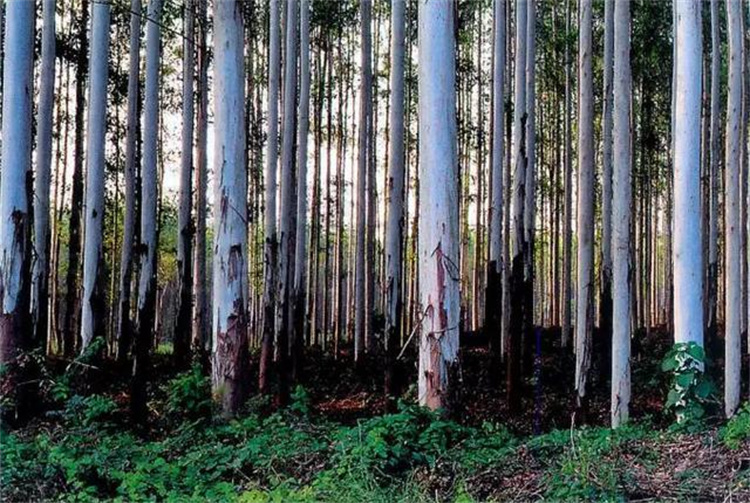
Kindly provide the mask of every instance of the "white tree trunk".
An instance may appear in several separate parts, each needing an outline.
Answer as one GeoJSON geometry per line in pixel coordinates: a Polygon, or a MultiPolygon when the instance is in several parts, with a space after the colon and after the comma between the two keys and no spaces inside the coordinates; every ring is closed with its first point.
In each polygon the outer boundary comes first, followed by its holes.
{"type": "Polygon", "coordinates": [[[286,19],[286,34],[284,68],[284,105],[281,168],[281,210],[279,240],[279,256],[278,295],[279,305],[277,313],[277,333],[279,362],[280,388],[279,393],[282,403],[286,403],[288,392],[286,358],[288,351],[289,336],[292,311],[291,292],[294,279],[295,239],[296,226],[293,218],[296,214],[296,206],[295,202],[296,190],[294,167],[294,152],[296,132],[297,52],[297,42],[298,0],[287,0],[286,19]]]}
{"type": "Polygon", "coordinates": [[[139,114],[140,68],[140,40],[142,5],[141,0],[132,0],[130,9],[132,13],[130,27],[128,93],[127,116],[125,180],[125,205],[123,227],[123,237],[121,253],[118,303],[117,356],[118,360],[122,361],[126,358],[129,344],[131,322],[130,305],[131,278],[133,270],[133,248],[135,237],[136,214],[137,168],[136,150],[139,114]]]}
{"type": "Polygon", "coordinates": [[[32,93],[34,3],[27,0],[11,0],[6,3],[6,25],[4,46],[2,147],[0,168],[0,292],[0,364],[6,365],[14,362],[18,351],[24,342],[24,335],[28,329],[26,323],[30,282],[28,275],[30,256],[29,242],[31,230],[29,191],[32,140],[30,124],[32,119],[32,93]]]}
{"type": "Polygon", "coordinates": [[[701,184],[700,175],[702,72],[701,1],[696,0],[682,0],[675,3],[676,13],[677,48],[676,101],[674,156],[674,229],[673,233],[674,329],[675,342],[693,342],[703,345],[703,282],[701,225],[696,225],[701,219],[701,184]]]}
{"type": "Polygon", "coordinates": [[[194,82],[195,60],[194,50],[195,28],[195,1],[186,0],[184,6],[184,26],[185,38],[183,42],[182,135],[182,144],[179,192],[178,231],[177,257],[179,292],[174,338],[174,352],[177,368],[184,368],[188,360],[190,344],[189,328],[192,310],[192,289],[193,285],[192,274],[193,263],[192,258],[192,190],[194,111],[194,82]]]}
{"type": "Polygon", "coordinates": [[[576,352],[576,373],[575,378],[578,406],[582,406],[586,393],[586,386],[591,357],[591,341],[594,324],[594,280],[593,271],[594,249],[594,125],[592,55],[593,48],[592,35],[592,0],[581,0],[579,6],[579,101],[578,153],[579,151],[577,228],[578,234],[577,307],[575,344],[576,352]]]}
{"type": "Polygon", "coordinates": [[[720,189],[719,166],[721,151],[720,117],[721,111],[720,97],[721,93],[721,64],[719,14],[719,6],[720,0],[711,0],[711,70],[709,139],[710,143],[709,150],[710,165],[709,172],[709,189],[710,197],[709,201],[708,256],[708,307],[706,324],[709,328],[708,337],[713,338],[716,334],[718,306],[718,252],[719,230],[719,193],[720,189]]]}
{"type": "Polygon", "coordinates": [[[525,154],[525,138],[526,95],[527,88],[526,83],[527,29],[528,29],[527,14],[528,4],[527,0],[518,0],[516,6],[516,39],[514,101],[512,168],[512,189],[511,212],[511,242],[513,263],[523,252],[525,226],[523,221],[525,202],[526,163],[525,154]]]}
{"type": "Polygon", "coordinates": [[[280,77],[280,19],[279,0],[270,0],[269,53],[268,118],[268,128],[266,150],[265,185],[265,205],[264,287],[263,297],[264,313],[263,337],[259,377],[259,385],[261,392],[266,392],[268,383],[267,378],[271,361],[275,329],[278,252],[277,241],[277,197],[278,135],[278,104],[280,77]]]}
{"type": "Polygon", "coordinates": [[[725,306],[725,412],[728,418],[734,414],[739,404],[740,395],[741,352],[740,329],[742,312],[740,274],[741,270],[740,185],[740,167],[742,152],[741,117],[742,113],[743,59],[742,7],[740,2],[727,0],[727,27],[729,50],[729,74],[727,100],[726,154],[725,177],[725,306]]]}
{"type": "Polygon", "coordinates": [[[371,20],[372,0],[361,0],[360,7],[360,24],[362,28],[362,36],[360,61],[361,83],[360,89],[359,132],[357,175],[356,251],[355,284],[355,361],[359,360],[365,348],[365,336],[367,329],[367,322],[366,318],[370,313],[365,312],[367,280],[366,276],[366,236],[370,233],[374,234],[375,229],[367,229],[367,213],[366,209],[367,199],[366,185],[368,173],[369,150],[368,139],[370,134],[369,127],[371,123],[370,112],[372,70],[371,57],[371,20]]]}
{"type": "Polygon", "coordinates": [[[454,1],[420,0],[418,11],[420,155],[419,168],[420,213],[419,226],[419,275],[421,312],[418,387],[419,402],[433,410],[450,406],[450,379],[455,376],[459,350],[459,305],[460,301],[458,267],[458,184],[456,142],[455,81],[454,1]]]}
{"type": "Polygon", "coordinates": [[[158,92],[160,67],[160,24],[162,5],[162,0],[151,0],[148,9],[148,19],[146,23],[146,67],[144,97],[142,157],[141,182],[141,231],[139,292],[138,294],[139,336],[151,331],[153,327],[144,325],[152,325],[155,302],[156,302],[155,281],[156,270],[157,192],[158,181],[157,176],[159,119],[159,96],[158,92]],[[150,316],[142,317],[147,311],[150,316]]]}
{"type": "Polygon", "coordinates": [[[566,0],[566,16],[565,69],[564,126],[564,199],[562,244],[563,248],[562,283],[562,324],[561,347],[568,347],[571,333],[572,289],[572,264],[572,189],[572,137],[571,118],[572,114],[571,85],[572,62],[570,54],[571,12],[571,0],[566,0]]]}
{"type": "Polygon", "coordinates": [[[106,3],[92,3],[92,28],[91,43],[88,126],[87,141],[87,162],[84,259],[83,266],[83,293],[81,327],[81,351],[84,351],[93,338],[98,335],[104,335],[102,331],[104,327],[101,323],[104,311],[103,287],[101,283],[103,275],[103,263],[102,248],[105,188],[105,162],[106,119],[110,12],[110,5],[106,3]]]}
{"type": "Polygon", "coordinates": [[[55,62],[55,0],[43,0],[42,57],[39,94],[39,103],[37,129],[37,158],[34,182],[34,247],[36,258],[33,264],[33,280],[31,308],[33,319],[35,339],[42,344],[47,338],[49,279],[50,221],[50,187],[51,173],[55,62]]]}
{"type": "Polygon", "coordinates": [[[631,176],[631,102],[632,82],[630,62],[630,0],[615,0],[614,27],[614,90],[613,146],[613,306],[612,363],[611,402],[611,424],[615,428],[628,421],[631,390],[630,367],[631,307],[630,300],[630,268],[631,176]]]}
{"type": "Polygon", "coordinates": [[[248,355],[246,303],[247,281],[246,257],[247,239],[246,215],[247,211],[247,174],[244,161],[245,154],[243,17],[241,3],[235,0],[224,0],[214,2],[214,40],[215,54],[214,67],[215,145],[213,162],[216,179],[214,201],[213,320],[213,352],[212,379],[214,392],[218,395],[225,415],[235,414],[246,396],[247,386],[248,355]]]}
{"type": "Polygon", "coordinates": [[[391,30],[392,36],[390,82],[391,93],[390,100],[390,141],[388,187],[388,218],[386,234],[386,312],[385,339],[386,349],[393,349],[391,346],[398,342],[397,335],[400,327],[402,311],[402,260],[403,254],[405,157],[404,148],[404,72],[405,50],[405,14],[406,6],[404,0],[391,0],[392,9],[391,30]]]}

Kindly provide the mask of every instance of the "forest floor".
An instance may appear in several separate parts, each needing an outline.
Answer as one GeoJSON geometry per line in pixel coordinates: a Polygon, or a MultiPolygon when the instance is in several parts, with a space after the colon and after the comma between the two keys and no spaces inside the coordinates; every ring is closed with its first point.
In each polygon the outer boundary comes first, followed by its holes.
{"type": "MultiPolygon", "coordinates": [[[[178,375],[170,367],[168,354],[156,352],[148,432],[129,429],[127,387],[117,371],[47,361],[42,397],[43,413],[22,428],[0,430],[0,501],[70,500],[169,501],[332,501],[353,502],[390,501],[629,500],[750,501],[750,407],[746,407],[728,424],[721,420],[718,399],[700,428],[688,432],[674,427],[663,406],[669,380],[659,366],[672,341],[663,330],[639,334],[633,347],[631,423],[614,431],[609,429],[609,387],[606,356],[600,351],[603,341],[595,340],[590,399],[586,421],[574,420],[573,354],[559,347],[559,331],[542,331],[530,347],[524,365],[524,393],[520,411],[508,411],[497,368],[490,371],[486,341],[479,335],[467,335],[462,341],[460,404],[447,419],[414,406],[414,385],[406,388],[397,412],[385,415],[382,391],[382,363],[373,357],[355,370],[346,347],[338,359],[315,349],[307,350],[302,385],[295,389],[291,406],[277,411],[268,400],[254,395],[239,418],[225,423],[213,413],[209,381],[196,370],[178,375]]],[[[417,369],[405,364],[401,369],[404,383],[415,383],[417,369]]],[[[415,362],[414,354],[407,353],[402,361],[415,362]]]]}

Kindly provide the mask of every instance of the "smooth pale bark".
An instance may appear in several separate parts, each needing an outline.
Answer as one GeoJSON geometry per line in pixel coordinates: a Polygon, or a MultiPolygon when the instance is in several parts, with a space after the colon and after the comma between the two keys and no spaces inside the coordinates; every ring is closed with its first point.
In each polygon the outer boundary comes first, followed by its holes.
{"type": "Polygon", "coordinates": [[[494,37],[493,44],[494,56],[493,79],[493,117],[491,187],[489,215],[489,263],[485,306],[491,351],[495,360],[502,355],[501,318],[503,251],[503,241],[502,236],[504,195],[505,185],[503,181],[505,121],[505,97],[504,93],[506,54],[506,37],[505,0],[494,0],[494,37]]]}
{"type": "Polygon", "coordinates": [[[406,6],[404,0],[392,0],[390,71],[389,159],[388,188],[386,192],[388,199],[388,218],[386,226],[386,274],[385,347],[387,355],[386,384],[385,393],[392,397],[395,391],[393,374],[403,312],[403,290],[402,286],[403,266],[404,198],[405,168],[404,121],[405,18],[406,6]]]}
{"type": "Polygon", "coordinates": [[[33,263],[31,313],[34,326],[34,340],[42,347],[46,347],[48,320],[50,229],[50,190],[51,174],[55,63],[55,0],[44,0],[42,4],[43,27],[42,32],[42,58],[39,85],[39,102],[37,128],[37,147],[36,170],[34,180],[34,243],[35,259],[33,263]]]}
{"type": "Polygon", "coordinates": [[[213,323],[212,378],[214,394],[220,402],[224,415],[235,415],[247,396],[248,382],[248,356],[247,321],[245,295],[247,291],[246,257],[247,239],[246,217],[247,179],[244,158],[245,137],[244,118],[244,80],[243,21],[242,10],[236,0],[214,2],[214,44],[215,50],[214,71],[215,144],[213,164],[217,182],[215,186],[213,285],[213,323]]]}
{"type": "MultiPolygon", "coordinates": [[[[367,327],[366,301],[367,277],[366,257],[367,215],[368,173],[370,125],[372,67],[371,56],[371,18],[372,4],[371,0],[361,0],[360,5],[360,25],[362,29],[361,38],[360,69],[361,79],[360,90],[359,127],[357,173],[356,243],[355,258],[355,361],[359,361],[365,348],[367,327]]],[[[369,233],[374,233],[374,229],[370,229],[369,233]]]]}
{"type": "Polygon", "coordinates": [[[177,262],[179,289],[178,306],[174,337],[174,358],[177,369],[185,368],[189,362],[192,290],[193,285],[192,274],[192,235],[193,229],[192,216],[192,184],[194,117],[194,76],[195,64],[194,49],[195,29],[195,0],[186,0],[184,7],[184,27],[185,37],[183,41],[182,132],[182,146],[180,171],[178,224],[177,262]]]}
{"type": "Polygon", "coordinates": [[[281,163],[281,208],[279,240],[279,256],[277,330],[279,391],[279,404],[284,405],[288,402],[289,396],[287,358],[291,316],[292,312],[291,294],[294,280],[295,234],[296,227],[292,216],[296,214],[296,206],[295,202],[296,190],[294,167],[294,153],[296,129],[297,54],[297,38],[298,0],[287,0],[286,19],[286,38],[285,47],[282,148],[281,163]]]}
{"type": "Polygon", "coordinates": [[[562,347],[568,347],[571,333],[571,313],[572,309],[571,302],[572,281],[571,277],[572,267],[572,193],[573,189],[572,180],[572,134],[571,121],[572,115],[571,84],[572,62],[570,54],[571,12],[571,0],[566,0],[566,17],[565,68],[564,135],[564,195],[562,244],[563,248],[562,295],[562,330],[561,343],[562,347]]]}
{"type": "Polygon", "coordinates": [[[605,0],[604,43],[604,61],[603,74],[604,88],[602,120],[602,197],[601,205],[602,219],[601,239],[600,320],[601,329],[606,341],[611,334],[612,326],[612,195],[613,129],[613,87],[614,17],[614,0],[605,0]]]}
{"type": "Polygon", "coordinates": [[[157,297],[156,292],[157,213],[158,185],[157,171],[159,144],[159,106],[160,52],[162,0],[150,0],[146,25],[146,58],[142,146],[140,238],[139,254],[140,258],[140,270],[137,306],[137,319],[138,329],[134,346],[134,358],[132,388],[131,410],[134,420],[139,423],[145,423],[147,415],[146,406],[146,386],[149,363],[149,356],[154,334],[157,297]]]}
{"type": "Polygon", "coordinates": [[[701,200],[700,177],[702,65],[701,2],[697,0],[682,0],[675,3],[677,40],[677,65],[674,170],[673,274],[674,280],[674,332],[675,342],[694,342],[703,346],[703,282],[701,225],[696,225],[701,219],[701,200]]]}
{"type": "Polygon", "coordinates": [[[509,294],[511,311],[509,332],[507,382],[506,389],[508,401],[515,408],[519,402],[521,342],[524,320],[524,277],[525,227],[524,223],[526,168],[525,135],[526,109],[526,81],[527,31],[528,27],[527,18],[528,1],[518,0],[516,4],[516,29],[514,111],[512,137],[512,179],[510,240],[512,259],[510,266],[510,289],[509,294]]]}
{"type": "Polygon", "coordinates": [[[265,211],[264,280],[263,303],[264,308],[260,366],[259,375],[259,390],[263,393],[268,393],[269,379],[268,375],[273,357],[273,347],[275,335],[276,299],[278,256],[277,229],[276,223],[277,207],[278,125],[278,103],[281,65],[280,60],[280,17],[279,0],[270,0],[269,64],[268,71],[269,78],[268,91],[268,126],[266,150],[265,189],[265,211]]]}
{"type": "Polygon", "coordinates": [[[711,20],[711,61],[709,159],[709,214],[708,237],[708,281],[707,337],[711,340],[715,337],[717,330],[718,302],[718,252],[719,230],[719,202],[720,182],[719,165],[721,153],[721,136],[720,132],[721,110],[721,65],[719,4],[721,0],[711,0],[710,12],[711,20]]]}
{"type": "Polygon", "coordinates": [[[196,181],[195,194],[195,217],[194,294],[192,344],[194,349],[201,357],[201,363],[207,364],[210,342],[208,316],[207,275],[206,268],[207,200],[207,179],[208,169],[207,146],[208,112],[208,56],[207,37],[208,25],[207,0],[199,0],[198,29],[199,34],[198,43],[198,104],[196,142],[195,177],[196,181]]]}
{"type": "Polygon", "coordinates": [[[295,250],[294,255],[293,313],[292,340],[293,370],[298,368],[299,360],[304,342],[304,326],[305,296],[307,288],[307,265],[306,261],[307,253],[307,167],[309,124],[310,76],[310,44],[309,21],[310,15],[309,0],[300,0],[300,62],[299,121],[297,131],[297,205],[295,250]]]}
{"type": "Polygon", "coordinates": [[[83,294],[81,328],[81,343],[80,352],[84,351],[96,335],[103,335],[104,326],[103,319],[105,309],[104,290],[101,282],[104,278],[102,249],[105,188],[105,152],[107,89],[110,16],[110,5],[106,3],[93,3],[91,45],[87,148],[87,161],[85,231],[83,274],[83,294]]]}
{"type": "Polygon", "coordinates": [[[630,351],[631,325],[630,283],[631,167],[632,156],[631,145],[631,104],[632,82],[630,62],[630,0],[615,0],[614,25],[614,82],[613,151],[613,213],[612,217],[613,231],[612,241],[613,251],[613,319],[612,352],[611,413],[611,426],[615,428],[628,421],[631,390],[630,351]]]}
{"type": "Polygon", "coordinates": [[[741,286],[739,280],[741,271],[740,184],[740,168],[742,152],[741,118],[742,114],[743,56],[742,9],[740,2],[727,0],[727,32],[729,48],[726,139],[725,190],[725,316],[725,370],[724,403],[726,416],[731,417],[736,412],[740,398],[741,351],[740,333],[741,317],[741,286]]]}
{"type": "Polygon", "coordinates": [[[458,366],[459,342],[460,279],[458,275],[458,186],[456,145],[455,84],[454,6],[453,1],[420,0],[418,11],[420,152],[419,167],[419,278],[422,319],[419,331],[419,352],[418,393],[419,403],[432,409],[450,408],[451,390],[458,366]]]}
{"type": "Polygon", "coordinates": [[[0,292],[0,363],[7,369],[0,378],[0,393],[5,397],[14,396],[17,391],[17,373],[10,367],[16,360],[18,353],[27,343],[29,293],[31,286],[29,271],[31,256],[30,244],[31,232],[30,197],[32,140],[31,136],[33,73],[34,3],[26,0],[8,0],[5,6],[6,12],[5,47],[3,77],[3,109],[1,165],[0,176],[0,292]]]}
{"type": "Polygon", "coordinates": [[[575,339],[576,359],[575,383],[578,407],[584,406],[588,373],[590,367],[592,338],[594,323],[594,206],[594,118],[593,95],[592,54],[593,49],[592,34],[592,0],[581,0],[579,4],[579,62],[578,75],[579,79],[578,176],[578,199],[577,218],[578,246],[576,335],[575,339]]]}
{"type": "Polygon", "coordinates": [[[124,179],[125,185],[125,201],[122,245],[120,263],[117,341],[117,358],[121,363],[126,359],[132,335],[132,327],[130,311],[131,281],[133,270],[133,250],[135,238],[137,198],[137,161],[136,157],[139,113],[139,98],[140,84],[139,80],[140,66],[140,40],[142,5],[141,0],[132,0],[130,8],[132,13],[130,23],[127,125],[125,151],[126,155],[124,179]]]}

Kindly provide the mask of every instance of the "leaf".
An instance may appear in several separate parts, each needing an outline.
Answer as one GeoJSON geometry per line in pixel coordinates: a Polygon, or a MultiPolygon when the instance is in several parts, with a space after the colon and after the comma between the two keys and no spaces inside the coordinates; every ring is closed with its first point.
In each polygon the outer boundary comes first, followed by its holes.
{"type": "Polygon", "coordinates": [[[689,372],[681,373],[675,376],[675,385],[682,389],[686,389],[690,387],[693,383],[696,376],[696,372],[689,372]]]}
{"type": "Polygon", "coordinates": [[[693,342],[691,342],[688,346],[686,350],[687,353],[696,360],[702,364],[705,360],[705,351],[703,347],[693,342]]]}

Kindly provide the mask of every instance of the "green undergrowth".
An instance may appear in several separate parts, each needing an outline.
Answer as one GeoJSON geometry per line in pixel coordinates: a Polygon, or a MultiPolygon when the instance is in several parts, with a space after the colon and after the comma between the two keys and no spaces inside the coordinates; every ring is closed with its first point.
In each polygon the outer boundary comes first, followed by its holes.
{"type": "MultiPolygon", "coordinates": [[[[361,420],[355,425],[341,425],[314,415],[304,388],[296,389],[291,407],[272,414],[261,414],[257,403],[235,420],[221,421],[212,410],[209,384],[196,370],[171,380],[151,404],[156,420],[148,437],[138,436],[126,427],[127,410],[108,395],[69,396],[44,421],[21,430],[0,433],[0,496],[5,501],[53,500],[62,501],[229,501],[252,502],[279,501],[381,502],[398,501],[458,501],[501,500],[514,495],[523,499],[582,500],[624,500],[633,484],[633,467],[656,463],[653,444],[681,433],[655,430],[647,423],[629,425],[614,431],[607,428],[560,430],[530,438],[517,438],[500,424],[486,423],[480,427],[468,427],[411,404],[402,404],[396,413],[361,420]]],[[[745,408],[720,436],[727,445],[737,447],[750,436],[750,409],[745,408]]]]}

